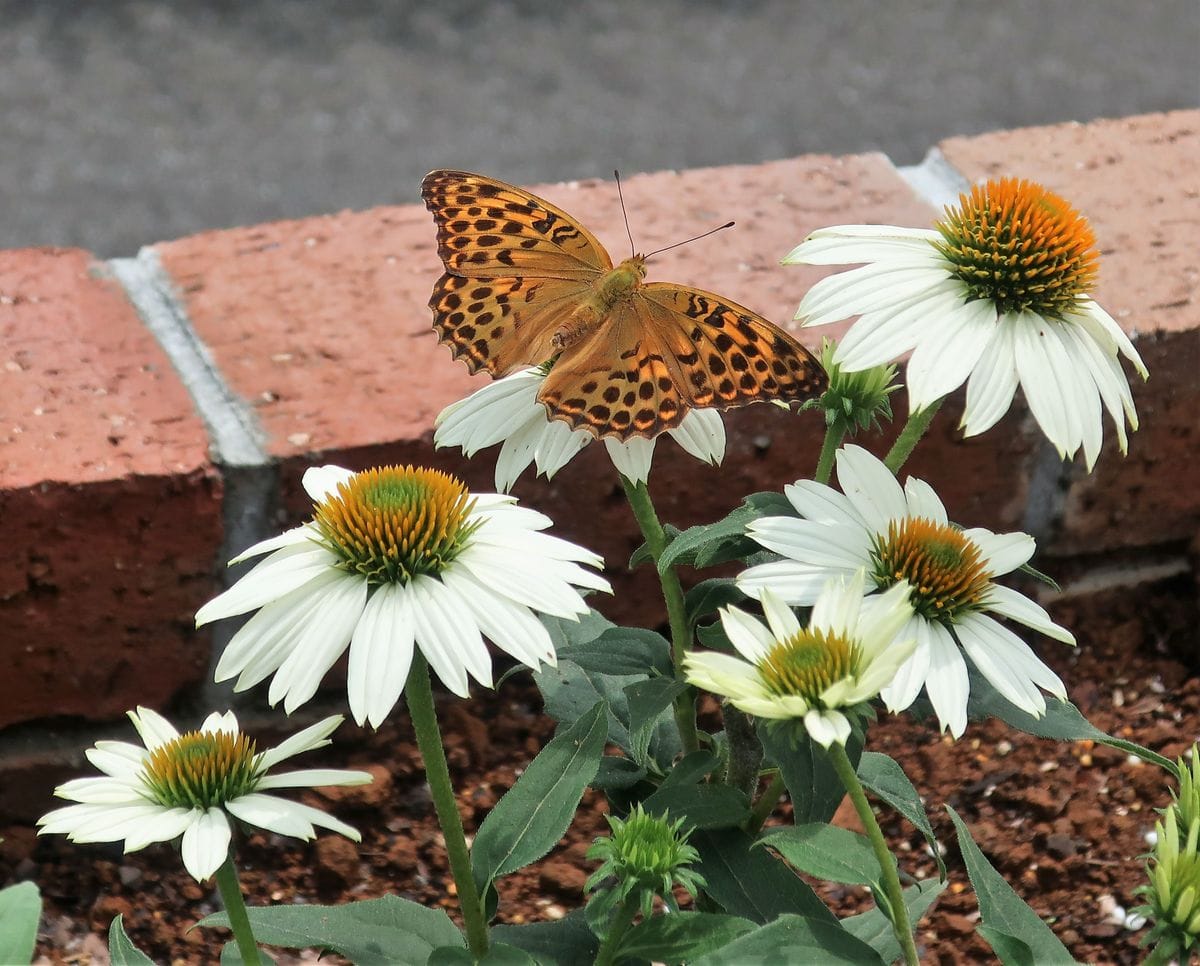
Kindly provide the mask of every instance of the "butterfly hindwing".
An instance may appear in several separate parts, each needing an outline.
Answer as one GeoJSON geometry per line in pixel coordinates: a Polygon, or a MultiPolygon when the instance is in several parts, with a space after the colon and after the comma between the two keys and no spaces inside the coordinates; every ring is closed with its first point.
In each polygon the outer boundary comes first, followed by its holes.
{"type": "Polygon", "coordinates": [[[780,328],[742,306],[708,292],[670,283],[647,283],[634,296],[651,304],[648,312],[680,368],[679,379],[682,395],[692,406],[728,409],[765,399],[789,401],[811,399],[823,392],[828,379],[819,362],[804,346],[780,328]]]}
{"type": "Polygon", "coordinates": [[[438,251],[448,273],[480,278],[522,276],[590,281],[613,268],[606,250],[589,231],[556,206],[524,190],[501,181],[461,171],[437,170],[428,174],[421,185],[426,207],[433,213],[438,229],[438,251]]]}

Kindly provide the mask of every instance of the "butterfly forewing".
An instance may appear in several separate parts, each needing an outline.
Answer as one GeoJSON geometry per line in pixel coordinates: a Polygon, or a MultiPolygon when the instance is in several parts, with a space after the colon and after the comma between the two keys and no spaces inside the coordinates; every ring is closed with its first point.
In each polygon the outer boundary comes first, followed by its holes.
{"type": "Polygon", "coordinates": [[[593,235],[558,207],[519,188],[494,179],[459,171],[440,170],[429,173],[422,183],[422,195],[438,226],[438,252],[448,272],[482,279],[515,275],[545,278],[572,279],[589,283],[613,267],[610,257],[593,235]]]}
{"type": "Polygon", "coordinates": [[[521,366],[539,365],[553,355],[550,341],[559,324],[579,304],[579,282],[528,277],[474,278],[446,273],[436,283],[429,303],[434,313],[434,328],[441,342],[449,345],[455,358],[464,360],[472,373],[484,369],[494,376],[502,376],[521,366]]]}

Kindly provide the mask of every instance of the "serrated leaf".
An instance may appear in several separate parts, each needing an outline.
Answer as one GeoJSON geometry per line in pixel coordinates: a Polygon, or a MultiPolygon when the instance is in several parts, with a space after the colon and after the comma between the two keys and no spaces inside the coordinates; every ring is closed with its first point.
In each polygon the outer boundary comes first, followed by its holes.
{"type": "Polygon", "coordinates": [[[766,923],[788,913],[799,913],[806,917],[835,922],[835,918],[810,887],[784,863],[763,849],[752,849],[753,839],[742,830],[727,829],[715,831],[698,831],[688,841],[701,855],[696,867],[706,881],[705,892],[729,913],[760,923],[766,923]]]}
{"type": "Polygon", "coordinates": [[[659,789],[643,801],[643,807],[647,812],[658,815],[668,815],[673,820],[682,818],[686,829],[710,829],[733,828],[742,825],[749,814],[749,803],[743,792],[726,785],[704,785],[674,785],[659,789]]]}
{"type": "MultiPolygon", "coordinates": [[[[846,793],[826,751],[815,742],[799,727],[772,725],[764,722],[759,724],[758,733],[767,757],[779,767],[793,805],[794,821],[799,824],[830,821],[846,793]]],[[[846,753],[855,765],[862,754],[862,736],[856,731],[846,744],[846,753]]]]}
{"type": "MultiPolygon", "coordinates": [[[[335,906],[311,905],[286,905],[263,907],[249,907],[247,911],[256,940],[261,943],[299,949],[312,948],[332,950],[362,966],[424,966],[434,948],[463,944],[462,936],[444,911],[432,909],[393,895],[335,906]]],[[[229,926],[227,914],[219,911],[196,924],[202,927],[229,926]]]]}
{"type": "Polygon", "coordinates": [[[614,626],[607,628],[593,639],[568,643],[556,651],[559,660],[570,660],[588,672],[598,672],[610,675],[646,675],[654,673],[669,676],[673,671],[669,642],[660,634],[646,629],[614,626]]]}
{"type": "MultiPolygon", "coordinates": [[[[874,948],[884,961],[890,963],[903,958],[903,951],[895,935],[892,924],[879,908],[875,907],[866,912],[840,920],[845,929],[874,948]]],[[[932,879],[923,881],[902,891],[909,921],[915,930],[921,918],[933,904],[947,886],[948,882],[932,879]]]]}
{"type": "Polygon", "coordinates": [[[718,950],[695,960],[693,966],[740,966],[784,964],[810,964],[857,966],[884,966],[884,962],[872,948],[842,928],[836,921],[816,920],[792,914],[784,914],[771,923],[746,934],[718,950]]]}
{"type": "Polygon", "coordinates": [[[746,595],[738,589],[734,578],[722,577],[705,579],[691,588],[685,595],[685,609],[689,626],[694,626],[701,617],[718,612],[719,608],[747,600],[746,595]]]}
{"type": "Polygon", "coordinates": [[[606,734],[604,705],[598,702],[592,710],[553,738],[532,761],[517,781],[488,814],[476,834],[471,854],[474,877],[481,892],[494,880],[527,865],[548,853],[568,829],[584,791],[597,772],[604,749],[606,734]]]}
{"type": "Polygon", "coordinates": [[[654,916],[635,925],[619,943],[617,958],[624,957],[675,966],[720,948],[757,927],[753,922],[736,916],[688,911],[654,916]]]}
{"type": "Polygon", "coordinates": [[[870,843],[866,837],[845,829],[821,823],[809,823],[802,825],[768,830],[760,835],[756,844],[767,846],[776,850],[795,868],[820,879],[847,884],[871,885],[881,882],[881,872],[870,843]]]}
{"type": "Polygon", "coordinates": [[[690,527],[678,534],[665,549],[658,561],[658,572],[664,573],[671,567],[686,565],[700,567],[735,558],[740,555],[737,551],[752,552],[759,547],[746,536],[746,525],[763,514],[751,506],[744,503],[717,522],[690,527]]]}
{"type": "Polygon", "coordinates": [[[942,879],[946,878],[947,872],[935,834],[918,793],[897,762],[884,754],[864,751],[857,767],[857,773],[866,788],[903,815],[922,833],[929,845],[942,879]]]}
{"type": "Polygon", "coordinates": [[[42,908],[42,900],[37,886],[32,882],[20,882],[0,890],[0,963],[26,963],[32,960],[42,908]]]}
{"type": "Polygon", "coordinates": [[[992,936],[1000,935],[1016,942],[1001,942],[1001,949],[990,943],[1003,962],[1025,963],[1020,947],[1027,947],[1033,957],[1028,962],[1053,966],[1076,962],[1051,930],[1019,896],[990,863],[975,843],[967,826],[951,806],[945,805],[957,830],[960,848],[968,874],[977,896],[982,922],[992,936]]]}
{"type": "Polygon", "coordinates": [[[491,935],[495,940],[526,951],[541,966],[572,966],[576,964],[593,962],[599,947],[599,941],[587,924],[581,911],[576,910],[561,920],[517,926],[507,925],[497,925],[491,929],[491,935]]]}

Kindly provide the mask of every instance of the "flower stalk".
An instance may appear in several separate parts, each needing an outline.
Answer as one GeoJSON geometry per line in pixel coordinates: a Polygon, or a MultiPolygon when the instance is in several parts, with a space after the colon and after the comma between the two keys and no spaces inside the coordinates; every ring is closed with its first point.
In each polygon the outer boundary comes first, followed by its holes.
{"type": "MultiPolygon", "coordinates": [[[[911,413],[902,431],[884,459],[884,464],[896,476],[927,431],[944,400],[943,396],[916,413],[911,413]]],[[[818,483],[826,481],[818,478],[818,483]]]]}
{"type": "MultiPolygon", "coordinates": [[[[621,475],[621,481],[631,508],[645,539],[647,548],[658,572],[670,625],[673,663],[677,679],[684,680],[683,659],[692,640],[687,623],[683,590],[677,574],[672,567],[662,572],[658,567],[658,562],[667,544],[666,535],[657,515],[644,482],[636,483],[621,475]]],[[[699,737],[695,720],[695,690],[689,689],[677,696],[674,702],[674,712],[684,754],[699,750],[699,737]]]]}
{"type": "Polygon", "coordinates": [[[421,752],[435,809],[443,835],[467,934],[468,946],[477,960],[487,953],[489,943],[486,923],[480,898],[473,876],[470,856],[446,760],[431,689],[429,668],[422,654],[418,650],[414,654],[405,692],[418,746],[421,752]]]}
{"type": "Polygon", "coordinates": [[[866,831],[880,868],[884,891],[890,908],[884,911],[890,918],[894,933],[901,946],[907,966],[919,966],[919,959],[900,884],[896,862],[890,851],[853,766],[843,746],[837,742],[828,748],[832,763],[866,831]]]}
{"type": "Polygon", "coordinates": [[[216,881],[242,961],[249,966],[257,966],[264,963],[254,936],[240,887],[231,849],[226,861],[219,867],[215,875],[216,881]]]}

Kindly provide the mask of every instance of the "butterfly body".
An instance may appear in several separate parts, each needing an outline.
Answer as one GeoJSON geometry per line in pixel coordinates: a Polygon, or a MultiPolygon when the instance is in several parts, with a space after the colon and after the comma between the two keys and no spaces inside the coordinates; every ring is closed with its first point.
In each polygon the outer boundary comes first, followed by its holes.
{"type": "Polygon", "coordinates": [[[430,302],[438,336],[474,372],[484,369],[495,377],[554,360],[538,396],[550,416],[597,436],[650,437],[679,425],[690,409],[708,407],[725,409],[767,399],[802,400],[819,395],[826,385],[825,373],[812,355],[791,336],[751,311],[711,293],[670,283],[645,282],[646,258],[636,254],[616,265],[588,230],[547,201],[504,182],[467,172],[440,170],[426,176],[421,192],[438,225],[438,249],[446,270],[436,284],[430,302]]]}

